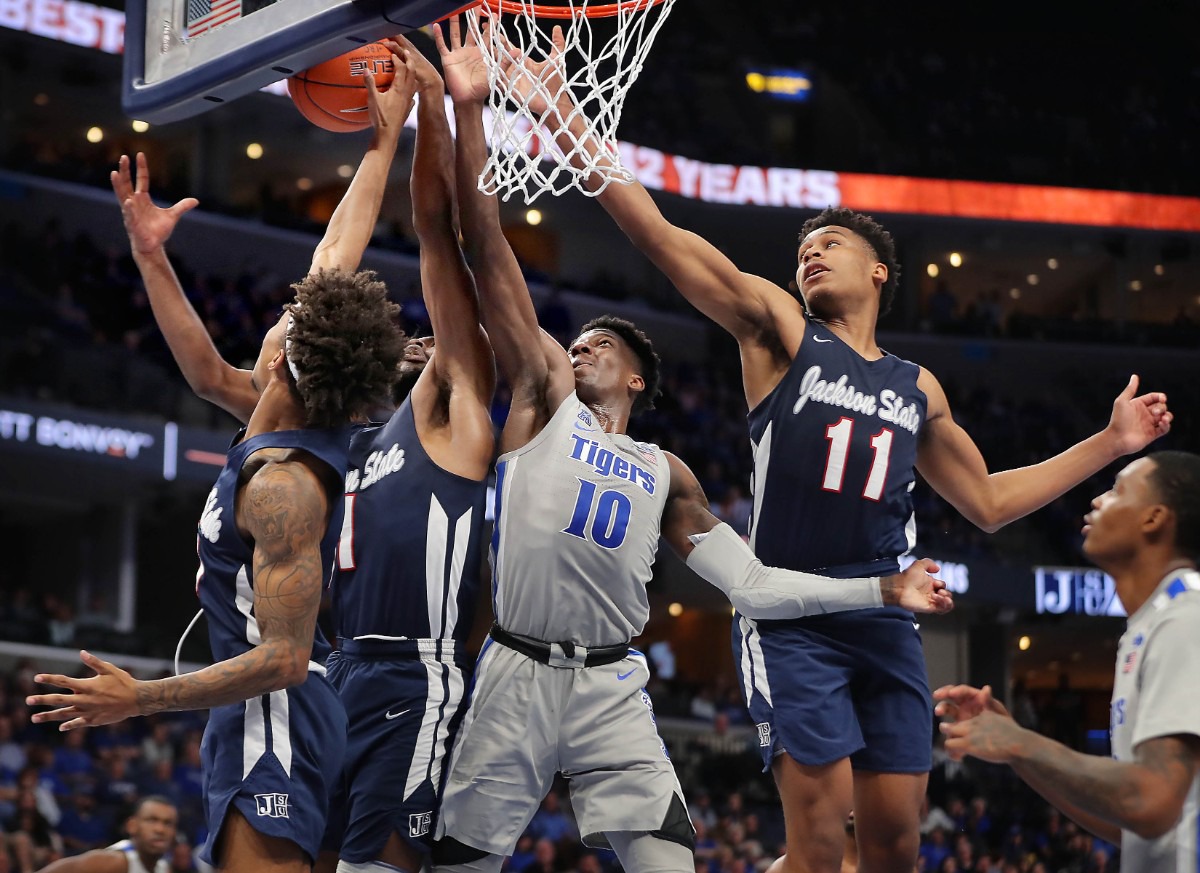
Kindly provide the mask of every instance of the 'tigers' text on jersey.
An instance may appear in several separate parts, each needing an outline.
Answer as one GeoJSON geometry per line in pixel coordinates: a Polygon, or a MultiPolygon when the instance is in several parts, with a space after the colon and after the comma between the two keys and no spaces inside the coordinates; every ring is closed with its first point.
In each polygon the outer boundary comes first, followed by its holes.
{"type": "Polygon", "coordinates": [[[621,478],[640,485],[648,494],[653,495],[655,491],[655,475],[626,458],[621,457],[609,449],[602,447],[598,441],[573,433],[570,434],[571,448],[570,457],[589,466],[601,476],[621,478]]]}

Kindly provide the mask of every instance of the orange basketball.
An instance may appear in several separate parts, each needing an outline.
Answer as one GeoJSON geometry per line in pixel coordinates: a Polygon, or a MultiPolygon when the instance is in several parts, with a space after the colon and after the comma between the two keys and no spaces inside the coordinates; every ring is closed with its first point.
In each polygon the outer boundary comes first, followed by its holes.
{"type": "Polygon", "coordinates": [[[380,42],[360,46],[349,52],[314,66],[288,79],[289,94],[300,112],[311,122],[325,129],[336,132],[351,132],[370,127],[365,79],[367,72],[374,73],[376,85],[381,91],[390,87],[394,76],[394,57],[388,48],[380,42]]]}

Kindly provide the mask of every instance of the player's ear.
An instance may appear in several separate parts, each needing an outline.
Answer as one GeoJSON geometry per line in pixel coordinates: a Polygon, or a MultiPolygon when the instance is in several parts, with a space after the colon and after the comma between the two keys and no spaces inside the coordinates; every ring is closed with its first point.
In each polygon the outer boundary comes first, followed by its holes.
{"type": "Polygon", "coordinates": [[[1174,513],[1166,506],[1162,504],[1156,504],[1145,508],[1141,524],[1141,528],[1144,535],[1155,538],[1167,533],[1174,538],[1173,528],[1175,523],[1174,513]]]}
{"type": "Polygon", "coordinates": [[[645,390],[645,382],[641,374],[633,373],[628,380],[627,385],[630,390],[640,394],[641,392],[645,390]]]}
{"type": "Polygon", "coordinates": [[[887,282],[889,274],[888,267],[881,262],[876,262],[872,269],[872,278],[878,283],[880,287],[887,282]]]}

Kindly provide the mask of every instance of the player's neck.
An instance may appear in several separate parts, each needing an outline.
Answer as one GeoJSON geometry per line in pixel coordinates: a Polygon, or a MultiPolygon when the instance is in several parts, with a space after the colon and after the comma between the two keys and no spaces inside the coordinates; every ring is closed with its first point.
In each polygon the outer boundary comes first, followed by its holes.
{"type": "Polygon", "coordinates": [[[1196,563],[1180,556],[1154,551],[1133,554],[1127,565],[1109,571],[1114,579],[1118,595],[1128,615],[1133,615],[1150,597],[1166,577],[1181,570],[1196,569],[1196,563]]]}
{"type": "Polygon", "coordinates": [[[140,860],[144,868],[149,871],[153,871],[158,861],[160,856],[149,855],[138,850],[137,853],[140,860]]]}
{"type": "Polygon", "coordinates": [[[837,335],[842,341],[866,360],[877,360],[884,354],[877,344],[875,334],[875,319],[863,315],[847,314],[819,320],[822,324],[837,335]]]}
{"type": "Polygon", "coordinates": [[[307,424],[304,410],[286,383],[272,380],[263,392],[247,425],[246,438],[265,433],[306,428],[307,424]]]}
{"type": "Polygon", "coordinates": [[[596,417],[599,424],[606,433],[626,434],[631,411],[627,406],[617,405],[607,405],[601,402],[595,402],[586,404],[596,417]]]}

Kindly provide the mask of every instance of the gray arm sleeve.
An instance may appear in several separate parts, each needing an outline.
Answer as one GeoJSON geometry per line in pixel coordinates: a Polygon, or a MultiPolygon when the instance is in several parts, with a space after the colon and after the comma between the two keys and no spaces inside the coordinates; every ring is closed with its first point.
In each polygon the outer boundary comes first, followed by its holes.
{"type": "Polygon", "coordinates": [[[727,523],[721,523],[707,533],[688,536],[695,546],[686,563],[693,571],[725,593],[734,607],[746,617],[756,619],[782,619],[883,606],[880,577],[836,579],[765,566],[727,523]]]}

